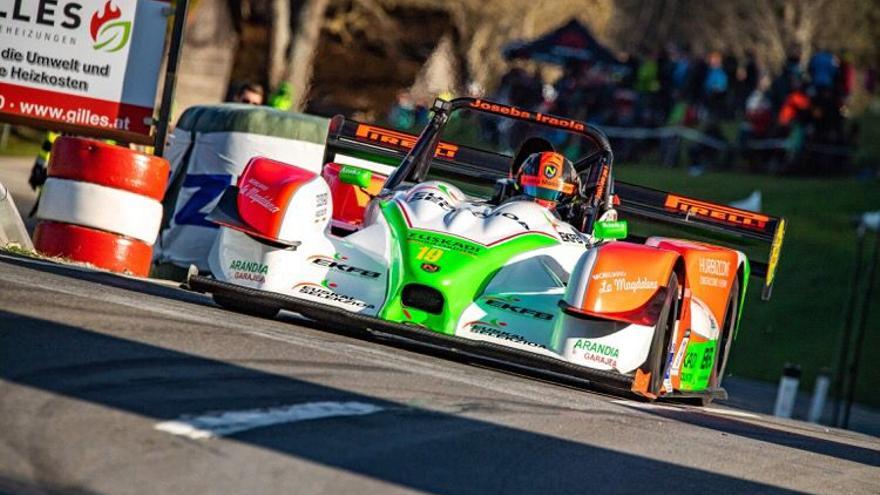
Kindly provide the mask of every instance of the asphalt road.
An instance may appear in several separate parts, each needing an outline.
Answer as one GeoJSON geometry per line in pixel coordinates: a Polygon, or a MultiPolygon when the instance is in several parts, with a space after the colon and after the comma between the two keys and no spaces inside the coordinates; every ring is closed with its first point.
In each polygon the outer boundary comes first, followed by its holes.
{"type": "Polygon", "coordinates": [[[273,321],[222,311],[203,296],[146,281],[0,256],[0,493],[98,493],[623,493],[670,492],[763,493],[880,493],[880,439],[725,409],[637,403],[590,391],[564,387],[374,342],[361,336],[328,331],[290,314],[273,321]],[[201,426],[231,421],[244,429],[204,438],[167,428],[206,414],[201,426]],[[254,419],[274,417],[278,423],[254,428],[254,419]],[[316,407],[332,413],[310,417],[316,407]],[[363,413],[350,413],[354,403],[363,413]]]}

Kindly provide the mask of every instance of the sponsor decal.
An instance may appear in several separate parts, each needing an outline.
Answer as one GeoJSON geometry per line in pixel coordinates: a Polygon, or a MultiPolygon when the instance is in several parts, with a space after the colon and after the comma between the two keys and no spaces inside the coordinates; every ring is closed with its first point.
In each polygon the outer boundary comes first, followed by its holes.
{"type": "Polygon", "coordinates": [[[523,229],[527,230],[531,230],[528,224],[523,221],[516,215],[508,212],[490,212],[486,210],[479,210],[467,209],[467,211],[474,215],[475,217],[485,219],[495,217],[502,217],[517,222],[523,229]]]}
{"type": "Polygon", "coordinates": [[[316,200],[316,206],[314,223],[318,224],[327,220],[328,209],[329,195],[328,193],[320,193],[315,196],[316,200]]]}
{"type": "Polygon", "coordinates": [[[671,372],[672,375],[676,375],[680,370],[685,356],[689,338],[687,334],[683,339],[675,356],[672,367],[671,372]]]}
{"type": "Polygon", "coordinates": [[[726,260],[722,260],[709,258],[699,258],[699,269],[700,275],[699,280],[701,285],[712,287],[725,288],[729,285],[727,279],[730,272],[730,262],[726,260]]]}
{"type": "Polygon", "coordinates": [[[707,287],[727,288],[728,284],[727,280],[722,278],[705,276],[700,276],[699,279],[700,284],[707,287]]]}
{"type": "Polygon", "coordinates": [[[489,321],[476,321],[465,324],[466,330],[476,334],[485,335],[496,339],[525,345],[539,348],[546,349],[546,346],[529,340],[520,335],[503,330],[499,327],[506,327],[506,323],[494,319],[489,321]]]}
{"type": "Polygon", "coordinates": [[[644,277],[640,277],[635,280],[629,280],[622,277],[609,280],[602,280],[600,283],[599,293],[602,294],[614,292],[637,292],[647,290],[655,291],[659,285],[657,281],[648,279],[644,277]]]}
{"type": "Polygon", "coordinates": [[[601,174],[599,178],[595,189],[594,198],[602,198],[605,192],[605,188],[607,183],[607,179],[609,174],[609,167],[603,165],[601,172],[601,174]]]}
{"type": "Polygon", "coordinates": [[[410,232],[408,235],[408,240],[429,245],[443,249],[451,250],[474,256],[481,254],[483,248],[466,241],[436,236],[429,233],[421,232],[410,232]]]}
{"type": "Polygon", "coordinates": [[[436,194],[432,191],[425,191],[417,191],[411,194],[407,199],[409,202],[422,201],[427,201],[436,205],[445,211],[451,211],[455,209],[444,197],[436,194]]]}
{"type": "Polygon", "coordinates": [[[324,220],[326,219],[327,209],[325,208],[321,208],[323,209],[316,210],[315,219],[315,223],[319,223],[324,220]]]}
{"type": "Polygon", "coordinates": [[[708,258],[701,258],[699,261],[699,271],[704,274],[725,277],[729,276],[730,270],[730,261],[708,258]]]}
{"type": "Polygon", "coordinates": [[[572,233],[557,231],[560,238],[563,242],[571,244],[578,244],[582,245],[586,243],[585,242],[582,237],[578,234],[573,232],[572,233]]]}
{"type": "MultiPolygon", "coordinates": [[[[403,149],[411,149],[417,140],[417,136],[365,124],[360,124],[356,130],[356,137],[375,142],[403,149]]],[[[439,157],[453,159],[456,155],[459,147],[453,144],[440,142],[435,151],[435,156],[439,157]]]]}
{"type": "Polygon", "coordinates": [[[337,253],[333,258],[319,255],[310,257],[309,261],[314,265],[326,267],[339,272],[371,279],[376,279],[382,275],[378,272],[368,270],[345,263],[339,261],[347,261],[346,257],[342,256],[337,253]]]}
{"type": "Polygon", "coordinates": [[[557,174],[558,170],[558,166],[554,164],[546,164],[544,167],[544,174],[545,178],[549,179],[553,179],[557,174]]]}
{"type": "Polygon", "coordinates": [[[562,192],[565,194],[570,194],[574,192],[574,184],[568,183],[561,178],[548,179],[542,176],[529,176],[523,175],[520,180],[520,183],[524,186],[534,186],[562,192]]]}
{"type": "Polygon", "coordinates": [[[268,186],[253,178],[250,178],[242,187],[238,193],[248,199],[251,203],[255,203],[271,213],[277,213],[281,208],[274,204],[266,192],[268,190],[268,186]]]}
{"type": "Polygon", "coordinates": [[[698,351],[688,351],[684,359],[684,368],[694,368],[697,364],[697,360],[699,359],[699,364],[698,369],[703,370],[710,368],[713,362],[715,347],[710,345],[705,347],[701,357],[698,351]]]}
{"type": "Polygon", "coordinates": [[[707,202],[669,194],[664,205],[667,209],[680,212],[721,222],[761,231],[765,230],[770,218],[761,214],[727,207],[707,202]]]}
{"type": "Polygon", "coordinates": [[[340,303],[357,308],[374,309],[375,306],[359,300],[347,295],[335,292],[320,285],[308,283],[302,283],[293,288],[299,287],[298,293],[328,301],[340,303]]]}
{"type": "Polygon", "coordinates": [[[487,305],[516,314],[540,320],[548,321],[553,319],[553,315],[545,312],[511,303],[518,303],[520,299],[513,297],[502,298],[500,297],[489,297],[484,299],[487,305]]]}
{"type": "Polygon", "coordinates": [[[256,282],[263,283],[268,272],[268,266],[259,262],[239,260],[232,260],[229,268],[232,272],[233,278],[239,280],[253,281],[256,282]]]}
{"type": "Polygon", "coordinates": [[[585,131],[586,127],[583,123],[570,119],[542,114],[543,113],[534,113],[509,106],[493,103],[485,102],[479,99],[475,99],[468,106],[484,111],[513,117],[525,120],[529,120],[556,127],[578,131],[585,131]]]}
{"type": "Polygon", "coordinates": [[[707,346],[704,351],[703,356],[700,363],[699,369],[704,370],[710,368],[714,360],[713,359],[715,350],[715,346],[707,346]]]}
{"type": "Polygon", "coordinates": [[[685,356],[683,363],[684,368],[693,368],[697,357],[697,353],[692,351],[688,351],[685,356]]]}
{"type": "Polygon", "coordinates": [[[585,360],[613,367],[617,367],[617,359],[619,356],[619,348],[587,339],[578,339],[573,346],[573,351],[583,352],[583,356],[585,360]]]}
{"type": "Polygon", "coordinates": [[[431,273],[435,273],[439,271],[440,271],[441,267],[435,264],[429,263],[422,263],[421,265],[421,269],[427,272],[431,273]]]}
{"type": "Polygon", "coordinates": [[[614,272],[600,272],[592,275],[592,280],[598,280],[612,278],[618,278],[625,277],[628,273],[620,271],[616,271],[614,272]]]}

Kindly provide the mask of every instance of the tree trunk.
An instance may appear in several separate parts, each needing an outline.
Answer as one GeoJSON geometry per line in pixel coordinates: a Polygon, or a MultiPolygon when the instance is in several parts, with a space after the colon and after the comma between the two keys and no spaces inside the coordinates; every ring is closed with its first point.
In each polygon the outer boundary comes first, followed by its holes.
{"type": "Polygon", "coordinates": [[[291,0],[271,0],[271,16],[268,74],[269,84],[272,89],[277,88],[287,72],[288,58],[291,46],[291,0]]]}
{"type": "Polygon", "coordinates": [[[235,48],[238,43],[238,36],[234,26],[235,21],[224,0],[200,0],[197,8],[192,11],[184,41],[175,101],[177,115],[190,106],[198,104],[215,103],[223,100],[226,94],[229,78],[233,63],[235,48]]]}
{"type": "Polygon", "coordinates": [[[411,90],[412,96],[418,101],[431,102],[434,98],[449,91],[455,97],[460,93],[461,82],[460,78],[459,61],[456,55],[452,34],[448,33],[441,38],[433,52],[417,75],[411,90]]]}
{"type": "Polygon", "coordinates": [[[282,79],[291,84],[293,90],[294,110],[302,110],[306,102],[313,72],[315,54],[318,50],[322,25],[330,0],[291,0],[293,4],[294,18],[292,40],[288,54],[288,61],[284,69],[282,79]]]}

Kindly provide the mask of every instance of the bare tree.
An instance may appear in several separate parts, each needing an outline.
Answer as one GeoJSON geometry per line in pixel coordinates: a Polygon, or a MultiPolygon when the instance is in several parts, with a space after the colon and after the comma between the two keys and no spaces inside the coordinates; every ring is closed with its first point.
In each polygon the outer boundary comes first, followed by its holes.
{"type": "Polygon", "coordinates": [[[301,110],[304,105],[314,68],[314,58],[319,46],[320,36],[326,11],[331,0],[272,0],[269,57],[269,80],[271,86],[276,87],[282,82],[287,82],[292,86],[294,101],[294,109],[301,110]]]}

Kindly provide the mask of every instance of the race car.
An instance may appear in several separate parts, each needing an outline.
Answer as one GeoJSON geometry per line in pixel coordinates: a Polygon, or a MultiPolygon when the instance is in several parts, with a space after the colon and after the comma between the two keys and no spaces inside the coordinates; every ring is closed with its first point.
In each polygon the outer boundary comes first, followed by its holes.
{"type": "Polygon", "coordinates": [[[322,174],[266,158],[253,158],[207,218],[221,227],[209,257],[210,275],[191,270],[186,285],[193,290],[210,293],[221,307],[271,317],[284,308],[323,323],[364,329],[375,335],[567,382],[600,384],[650,400],[670,396],[705,403],[726,395],[720,385],[737,330],[750,275],[764,275],[763,298],[769,298],[784,235],[785,219],[615,181],[611,145],[602,131],[589,124],[478,99],[460,98],[435,103],[430,121],[418,136],[335,117],[330,124],[322,174]],[[656,235],[677,228],[689,233],[690,240],[656,235]]]}

